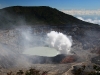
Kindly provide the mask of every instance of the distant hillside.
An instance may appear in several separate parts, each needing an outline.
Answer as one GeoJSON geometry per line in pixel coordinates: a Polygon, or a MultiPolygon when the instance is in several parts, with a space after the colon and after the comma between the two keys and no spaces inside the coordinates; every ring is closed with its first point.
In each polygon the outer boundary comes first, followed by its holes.
{"type": "Polygon", "coordinates": [[[65,25],[63,26],[68,25],[76,25],[76,24],[81,26],[81,25],[85,24],[84,25],[86,24],[87,25],[93,25],[90,23],[84,22],[70,15],[64,13],[54,8],[53,8],[46,6],[41,6],[37,7],[39,6],[35,7],[36,6],[31,7],[25,6],[27,7],[23,6],[11,6],[13,7],[8,7],[0,10],[0,25],[4,26],[9,27],[12,25],[17,25],[22,23],[20,22],[22,22],[28,25],[52,25],[61,26],[65,25]]]}

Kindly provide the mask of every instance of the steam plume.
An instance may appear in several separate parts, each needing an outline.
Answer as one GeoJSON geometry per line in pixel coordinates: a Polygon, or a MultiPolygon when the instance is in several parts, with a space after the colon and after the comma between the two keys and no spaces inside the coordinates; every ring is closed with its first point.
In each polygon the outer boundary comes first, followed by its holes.
{"type": "Polygon", "coordinates": [[[65,54],[69,54],[71,49],[72,44],[72,40],[71,36],[64,35],[64,34],[59,32],[53,31],[51,31],[51,32],[47,34],[48,39],[47,40],[47,44],[48,42],[49,46],[53,47],[57,50],[61,52],[59,53],[65,54]]]}

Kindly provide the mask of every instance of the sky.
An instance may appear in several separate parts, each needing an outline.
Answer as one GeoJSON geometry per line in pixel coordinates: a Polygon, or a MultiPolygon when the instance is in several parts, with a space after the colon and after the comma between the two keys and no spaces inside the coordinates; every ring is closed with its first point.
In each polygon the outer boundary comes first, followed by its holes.
{"type": "Polygon", "coordinates": [[[60,10],[64,9],[62,10],[69,9],[91,9],[89,10],[94,9],[100,9],[100,0],[0,0],[0,8],[2,8],[10,6],[14,6],[18,5],[23,6],[48,6],[59,9],[60,10]]]}

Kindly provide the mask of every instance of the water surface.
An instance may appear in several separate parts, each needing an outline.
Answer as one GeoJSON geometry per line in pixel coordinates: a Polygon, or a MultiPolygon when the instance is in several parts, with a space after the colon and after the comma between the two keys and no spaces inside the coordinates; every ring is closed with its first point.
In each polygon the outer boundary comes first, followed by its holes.
{"type": "Polygon", "coordinates": [[[32,47],[34,48],[30,48],[24,51],[23,54],[32,55],[47,56],[49,56],[50,57],[55,56],[59,53],[56,49],[48,47],[32,47]]]}

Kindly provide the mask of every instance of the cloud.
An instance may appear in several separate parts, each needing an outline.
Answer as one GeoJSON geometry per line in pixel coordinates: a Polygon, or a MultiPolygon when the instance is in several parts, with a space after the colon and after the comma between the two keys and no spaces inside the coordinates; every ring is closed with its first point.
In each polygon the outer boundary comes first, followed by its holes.
{"type": "Polygon", "coordinates": [[[87,10],[83,9],[85,10],[61,10],[62,12],[72,15],[100,15],[100,9],[96,10],[87,10]]]}
{"type": "Polygon", "coordinates": [[[96,24],[99,24],[100,26],[100,20],[98,18],[90,19],[91,18],[85,19],[81,17],[77,17],[78,19],[88,22],[96,24]]]}

